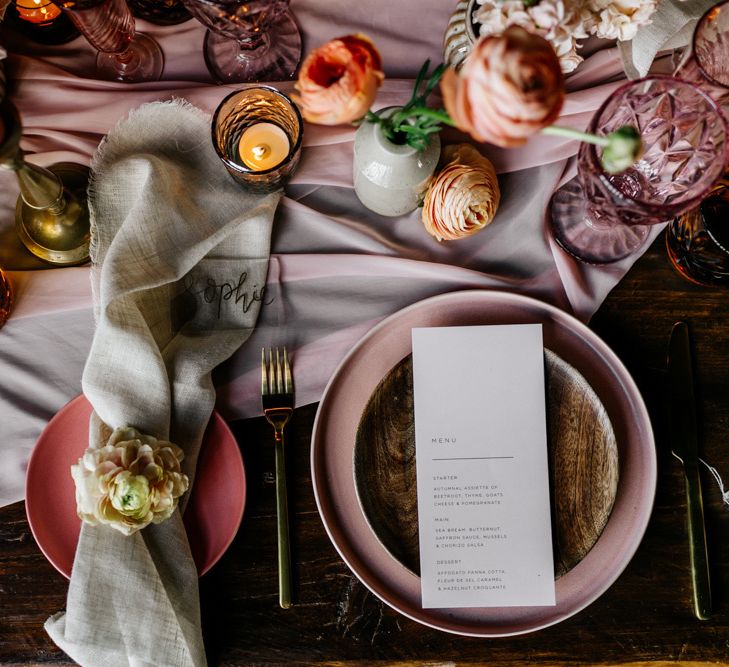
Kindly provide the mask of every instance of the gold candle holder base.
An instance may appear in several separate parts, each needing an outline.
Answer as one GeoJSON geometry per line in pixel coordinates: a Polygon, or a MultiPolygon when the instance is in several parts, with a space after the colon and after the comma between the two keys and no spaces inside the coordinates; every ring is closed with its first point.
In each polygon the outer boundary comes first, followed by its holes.
{"type": "Polygon", "coordinates": [[[68,162],[51,166],[47,169],[61,180],[66,207],[59,213],[49,208],[33,208],[24,201],[22,196],[18,197],[15,216],[16,230],[20,239],[29,251],[42,260],[55,265],[66,266],[81,264],[89,260],[90,227],[88,211],[86,203],[86,189],[89,177],[89,168],[79,164],[68,162]]]}
{"type": "Polygon", "coordinates": [[[0,168],[15,172],[21,193],[16,205],[16,229],[21,240],[31,253],[51,264],[64,266],[83,263],[89,259],[90,225],[86,197],[89,168],[73,163],[60,163],[48,169],[27,163],[20,145],[22,126],[20,117],[14,106],[6,99],[0,103],[0,168]]]}

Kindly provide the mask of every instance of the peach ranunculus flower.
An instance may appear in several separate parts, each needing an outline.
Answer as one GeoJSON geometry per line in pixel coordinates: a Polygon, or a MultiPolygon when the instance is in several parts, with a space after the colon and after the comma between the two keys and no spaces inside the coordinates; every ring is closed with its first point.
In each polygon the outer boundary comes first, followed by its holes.
{"type": "Polygon", "coordinates": [[[82,520],[92,525],[107,524],[128,536],[152,523],[159,523],[169,518],[177,507],[179,497],[187,490],[189,483],[187,476],[181,472],[180,463],[184,456],[182,450],[172,443],[142,434],[134,428],[127,427],[114,430],[105,446],[87,449],[76,465],[71,466],[71,471],[76,487],[77,513],[82,520]]]}
{"type": "Polygon", "coordinates": [[[472,235],[492,222],[496,213],[500,200],[500,190],[493,165],[472,146],[468,144],[444,147],[443,154],[445,165],[435,176],[425,198],[422,213],[422,220],[426,230],[439,241],[446,240],[455,240],[472,235]]]}
{"type": "Polygon", "coordinates": [[[380,55],[371,40],[362,34],[343,36],[330,41],[311,52],[302,63],[295,88],[299,91],[293,97],[299,106],[305,119],[315,124],[332,125],[349,123],[364,117],[374,100],[378,89],[384,79],[380,55]]]}
{"type": "Polygon", "coordinates": [[[564,98],[564,82],[559,60],[550,43],[518,26],[511,26],[500,35],[480,38],[458,74],[449,69],[442,77],[441,86],[446,109],[457,126],[478,141],[491,143],[503,147],[511,147],[523,144],[533,134],[554,122],[560,112],[564,98]]]}

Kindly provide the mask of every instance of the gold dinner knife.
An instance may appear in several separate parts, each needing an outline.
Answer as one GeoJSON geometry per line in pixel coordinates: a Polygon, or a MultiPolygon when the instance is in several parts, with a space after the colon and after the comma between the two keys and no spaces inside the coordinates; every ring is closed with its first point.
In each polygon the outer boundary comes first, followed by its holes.
{"type": "Polygon", "coordinates": [[[711,592],[702,497],[699,470],[697,426],[691,353],[688,326],[685,322],[677,322],[672,329],[669,346],[668,367],[670,391],[670,433],[672,454],[683,464],[687,502],[689,544],[695,615],[702,620],[708,619],[712,610],[711,592]]]}

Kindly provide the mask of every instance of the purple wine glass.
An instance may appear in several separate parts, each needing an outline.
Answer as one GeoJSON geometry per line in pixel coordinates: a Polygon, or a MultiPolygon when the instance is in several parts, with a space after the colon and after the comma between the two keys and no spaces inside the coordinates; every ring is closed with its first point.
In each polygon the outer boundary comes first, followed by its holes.
{"type": "Polygon", "coordinates": [[[135,31],[135,20],[125,0],[63,0],[60,5],[72,22],[98,52],[97,61],[97,71],[103,78],[130,83],[160,79],[164,66],[164,58],[160,47],[151,37],[135,31]]]}
{"type": "Polygon", "coordinates": [[[709,9],[698,22],[695,28],[691,46],[685,53],[674,74],[677,77],[695,84],[709,94],[721,105],[729,104],[729,0],[725,0],[709,9]]]}
{"type": "Polygon", "coordinates": [[[563,249],[579,260],[597,264],[611,263],[628,256],[640,248],[648,236],[649,226],[665,222],[697,205],[723,173],[727,139],[727,126],[723,115],[713,99],[692,84],[669,77],[655,76],[631,82],[618,89],[605,101],[590,123],[589,132],[604,136],[628,124],[638,129],[643,143],[642,155],[634,165],[620,174],[609,174],[602,168],[599,146],[583,143],[578,153],[578,176],[556,192],[551,202],[551,222],[556,240],[563,249]]]}
{"type": "Polygon", "coordinates": [[[301,58],[301,38],[299,30],[289,9],[289,0],[182,0],[193,16],[209,29],[205,38],[204,51],[206,63],[213,77],[221,83],[242,82],[275,81],[292,79],[301,58]]]}

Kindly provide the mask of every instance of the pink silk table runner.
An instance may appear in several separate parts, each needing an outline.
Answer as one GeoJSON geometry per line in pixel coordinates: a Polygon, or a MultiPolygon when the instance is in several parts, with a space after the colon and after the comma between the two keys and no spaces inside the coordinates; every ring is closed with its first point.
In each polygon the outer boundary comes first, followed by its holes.
{"type": "MultiPolygon", "coordinates": [[[[276,213],[266,301],[254,334],[233,358],[215,372],[219,409],[228,420],[260,414],[259,363],[261,346],[285,344],[293,352],[298,406],[316,401],[337,364],[358,339],[385,316],[426,297],[459,289],[500,289],[532,295],[587,320],[637,257],[604,268],[578,264],[556,246],[549,228],[547,209],[553,191],[573,175],[577,142],[547,137],[534,138],[524,148],[507,151],[482,146],[501,174],[502,204],[494,223],[476,236],[457,242],[439,244],[423,230],[419,212],[390,220],[371,213],[358,202],[352,187],[353,128],[306,126],[302,161],[276,213]]],[[[0,505],[22,499],[26,462],[39,433],[57,410],[80,392],[81,374],[94,332],[88,267],[46,268],[21,247],[12,227],[17,185],[11,174],[0,172],[0,266],[8,268],[17,292],[17,304],[0,337],[0,505]]],[[[202,56],[203,27],[193,20],[178,26],[157,27],[138,20],[138,29],[158,38],[166,57],[163,81],[132,85],[94,80],[94,50],[81,38],[59,47],[42,47],[6,32],[2,39],[10,54],[11,98],[19,109],[24,123],[23,147],[30,161],[46,166],[67,159],[87,164],[102,138],[125,114],[145,102],[181,97],[210,113],[235,86],[217,86],[210,80],[202,56]]],[[[376,108],[405,102],[422,61],[440,62],[442,35],[455,2],[436,0],[333,3],[322,0],[293,0],[291,7],[303,32],[305,52],[329,39],[356,31],[368,34],[381,50],[387,77],[376,101],[376,108]]],[[[560,124],[583,129],[601,102],[625,79],[616,47],[595,51],[568,80],[568,94],[560,124]]],[[[443,143],[462,139],[446,132],[443,143]]],[[[277,85],[287,93],[293,89],[289,82],[277,85]]]]}

